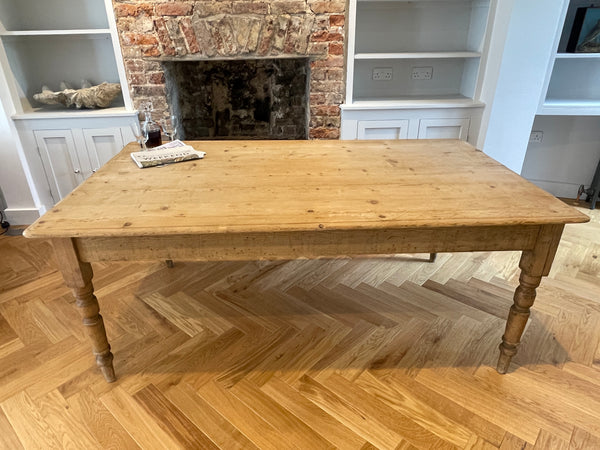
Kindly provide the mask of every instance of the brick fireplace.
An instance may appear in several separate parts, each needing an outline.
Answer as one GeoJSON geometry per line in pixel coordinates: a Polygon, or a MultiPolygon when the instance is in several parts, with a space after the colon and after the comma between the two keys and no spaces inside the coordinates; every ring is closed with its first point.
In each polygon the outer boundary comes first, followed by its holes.
{"type": "Polygon", "coordinates": [[[126,69],[133,100],[136,106],[151,100],[158,115],[166,115],[169,107],[164,69],[174,62],[203,61],[218,62],[232,60],[237,61],[301,59],[308,61],[307,100],[308,138],[339,139],[340,119],[340,105],[344,98],[344,31],[346,2],[337,0],[323,1],[309,0],[265,1],[248,0],[159,1],[113,1],[126,69]]]}

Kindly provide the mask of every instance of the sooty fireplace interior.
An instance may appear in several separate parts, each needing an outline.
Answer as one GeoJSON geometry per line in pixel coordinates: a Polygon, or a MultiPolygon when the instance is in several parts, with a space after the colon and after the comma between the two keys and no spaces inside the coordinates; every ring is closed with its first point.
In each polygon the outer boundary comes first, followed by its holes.
{"type": "Polygon", "coordinates": [[[202,61],[163,61],[168,103],[180,122],[179,137],[185,139],[307,139],[309,114],[308,108],[309,58],[279,58],[275,59],[216,60],[202,61]]]}

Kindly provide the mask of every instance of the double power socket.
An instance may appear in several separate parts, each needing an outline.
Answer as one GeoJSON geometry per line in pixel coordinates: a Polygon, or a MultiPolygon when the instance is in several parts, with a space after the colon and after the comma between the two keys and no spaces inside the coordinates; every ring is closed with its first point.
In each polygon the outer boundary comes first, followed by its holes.
{"type": "MultiPolygon", "coordinates": [[[[431,80],[433,76],[433,67],[412,67],[411,74],[411,80],[431,80]]],[[[372,77],[373,81],[391,81],[393,78],[393,68],[389,67],[384,68],[374,68],[372,73],[372,77]]]]}

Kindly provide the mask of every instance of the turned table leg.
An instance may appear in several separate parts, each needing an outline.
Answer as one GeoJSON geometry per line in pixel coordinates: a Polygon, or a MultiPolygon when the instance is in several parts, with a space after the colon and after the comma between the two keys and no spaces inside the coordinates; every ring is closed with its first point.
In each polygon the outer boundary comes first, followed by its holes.
{"type": "Polygon", "coordinates": [[[65,239],[54,239],[53,244],[65,283],[73,291],[86,332],[91,342],[93,352],[96,357],[97,364],[107,382],[114,382],[116,378],[113,366],[113,355],[110,350],[102,317],[99,313],[99,305],[94,293],[92,281],[93,274],[91,264],[79,261],[76,249],[72,240],[67,238],[65,239]]]}
{"type": "Polygon", "coordinates": [[[534,302],[536,295],[536,290],[540,283],[543,276],[548,276],[562,233],[564,225],[547,225],[541,227],[533,250],[523,251],[519,266],[522,272],[520,276],[519,283],[514,295],[514,303],[510,309],[505,330],[500,347],[500,355],[497,366],[497,371],[502,374],[507,373],[512,358],[517,352],[518,346],[530,314],[530,309],[534,302]]]}
{"type": "Polygon", "coordinates": [[[500,355],[497,367],[497,371],[502,374],[507,372],[512,358],[517,352],[517,348],[520,342],[520,339],[530,315],[530,309],[534,302],[536,295],[536,289],[540,284],[542,276],[529,276],[523,270],[519,280],[520,283],[516,290],[514,297],[514,303],[511,307],[507,321],[506,328],[500,346],[500,355]]]}

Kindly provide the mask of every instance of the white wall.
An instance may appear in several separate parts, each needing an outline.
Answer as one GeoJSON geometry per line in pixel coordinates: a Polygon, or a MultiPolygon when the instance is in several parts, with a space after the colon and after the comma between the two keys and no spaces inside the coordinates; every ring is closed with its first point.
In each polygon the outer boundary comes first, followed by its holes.
{"type": "Polygon", "coordinates": [[[544,82],[553,48],[563,6],[565,0],[517,0],[513,5],[497,83],[489,115],[486,119],[488,126],[483,145],[483,151],[516,172],[521,173],[527,149],[529,137],[542,93],[544,82]]]}
{"type": "Polygon", "coordinates": [[[541,143],[529,143],[521,175],[556,196],[570,198],[576,198],[579,185],[583,184],[586,188],[590,186],[597,164],[600,159],[600,117],[576,116],[537,116],[532,129],[543,132],[543,138],[541,143]]]}

